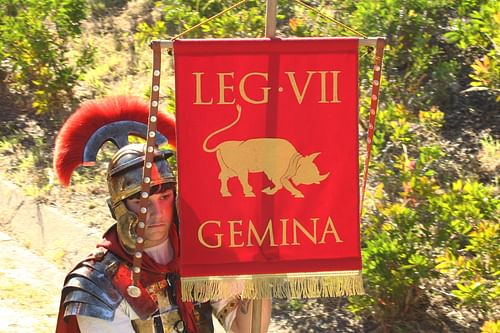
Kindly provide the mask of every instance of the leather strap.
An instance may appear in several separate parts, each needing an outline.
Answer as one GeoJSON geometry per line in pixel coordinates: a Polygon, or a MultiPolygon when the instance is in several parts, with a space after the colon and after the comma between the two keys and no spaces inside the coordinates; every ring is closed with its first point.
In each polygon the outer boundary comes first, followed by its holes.
{"type": "MultiPolygon", "coordinates": [[[[164,330],[162,320],[160,316],[158,315],[159,316],[154,316],[153,319],[154,333],[164,333],[164,330]]],[[[159,312],[158,313],[159,315],[159,312]]]]}
{"type": "Polygon", "coordinates": [[[378,38],[376,44],[376,51],[373,71],[373,76],[371,98],[368,133],[367,134],[367,152],[364,165],[364,173],[362,183],[360,205],[360,216],[363,211],[363,206],[367,182],[369,165],[371,157],[371,148],[372,150],[374,132],[375,128],[376,116],[378,105],[381,78],[382,62],[385,44],[385,38],[378,38]]]}
{"type": "Polygon", "coordinates": [[[158,308],[156,302],[152,298],[140,281],[135,285],[140,291],[140,297],[134,297],[128,294],[128,288],[131,284],[131,275],[129,269],[125,263],[121,262],[118,267],[116,272],[113,277],[112,282],[115,287],[126,300],[133,309],[136,312],[140,319],[144,320],[148,318],[157,311],[158,308]]]}
{"type": "Polygon", "coordinates": [[[140,211],[138,215],[138,221],[136,229],[137,239],[135,246],[134,257],[132,271],[132,280],[131,291],[127,293],[133,297],[139,297],[139,289],[134,287],[139,285],[142,259],[142,254],[144,247],[144,234],[146,226],[146,221],[147,211],[151,181],[152,166],[154,158],[154,149],[156,142],[157,117],[159,104],[160,81],[161,71],[161,46],[158,41],[154,41],[150,44],[153,51],[153,63],[152,88],[149,108],[148,129],[144,166],[143,169],[143,180],[141,187],[140,211]]]}

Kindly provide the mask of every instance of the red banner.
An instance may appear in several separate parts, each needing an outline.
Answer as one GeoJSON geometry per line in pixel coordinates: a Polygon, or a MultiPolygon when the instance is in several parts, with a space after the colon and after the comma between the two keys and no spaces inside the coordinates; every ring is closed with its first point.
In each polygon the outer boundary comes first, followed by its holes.
{"type": "Polygon", "coordinates": [[[362,292],[359,229],[358,134],[358,38],[322,38],[318,39],[182,40],[174,41],[179,191],[179,211],[181,227],[182,282],[186,299],[223,297],[235,292],[242,292],[248,297],[307,297],[355,294],[362,292]]]}

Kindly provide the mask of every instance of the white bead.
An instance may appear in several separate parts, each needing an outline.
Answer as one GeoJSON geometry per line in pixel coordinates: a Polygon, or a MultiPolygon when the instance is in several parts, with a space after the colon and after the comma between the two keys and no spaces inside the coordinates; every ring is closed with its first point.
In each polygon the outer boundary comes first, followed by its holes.
{"type": "Polygon", "coordinates": [[[138,298],[141,294],[141,292],[139,288],[135,286],[132,285],[128,287],[127,290],[128,295],[134,298],[138,298]]]}

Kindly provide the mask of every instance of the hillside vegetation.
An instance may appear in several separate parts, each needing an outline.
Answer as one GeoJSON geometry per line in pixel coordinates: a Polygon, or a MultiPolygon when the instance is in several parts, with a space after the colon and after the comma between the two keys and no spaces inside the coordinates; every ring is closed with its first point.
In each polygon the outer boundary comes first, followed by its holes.
{"type": "MultiPolygon", "coordinates": [[[[369,36],[385,36],[388,42],[384,61],[382,87],[364,215],[362,221],[362,241],[366,295],[342,300],[343,308],[356,315],[366,332],[500,332],[499,176],[500,172],[500,2],[493,0],[410,0],[308,0],[307,4],[369,36]]],[[[116,94],[149,95],[151,56],[148,41],[157,38],[168,39],[235,3],[227,0],[133,0],[0,0],[0,137],[1,173],[21,185],[27,193],[44,202],[70,204],[68,192],[58,185],[51,170],[52,150],[57,129],[82,101],[116,94]]],[[[265,2],[257,0],[248,0],[245,4],[188,34],[188,38],[264,37],[265,2]]],[[[294,1],[279,1],[277,36],[285,37],[353,36],[350,32],[294,1]]],[[[365,141],[372,71],[373,50],[360,51],[360,76],[361,103],[360,143],[365,141]]],[[[105,173],[105,166],[91,170],[79,170],[73,179],[73,197],[82,192],[100,200],[105,195],[104,182],[95,181],[105,173]]],[[[167,70],[162,83],[162,107],[174,112],[171,58],[167,56],[163,62],[167,70]]],[[[282,305],[289,312],[304,310],[306,302],[292,301],[282,305]]],[[[80,206],[91,211],[97,205],[79,197],[80,206]]],[[[313,332],[322,330],[311,325],[313,332]]]]}

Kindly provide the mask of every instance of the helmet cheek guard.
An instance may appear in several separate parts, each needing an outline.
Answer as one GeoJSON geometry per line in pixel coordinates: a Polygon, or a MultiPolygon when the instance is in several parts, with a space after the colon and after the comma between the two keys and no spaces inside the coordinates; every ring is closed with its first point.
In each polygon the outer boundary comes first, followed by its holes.
{"type": "Polygon", "coordinates": [[[117,222],[117,230],[119,237],[120,243],[126,252],[130,254],[134,253],[135,246],[137,239],[136,229],[138,221],[138,218],[136,214],[128,210],[124,202],[122,200],[114,209],[115,214],[117,222]]]}
{"type": "Polygon", "coordinates": [[[137,239],[136,229],[138,221],[138,218],[136,214],[128,210],[124,201],[120,201],[115,207],[111,204],[111,200],[107,198],[108,209],[109,207],[111,215],[117,222],[117,231],[120,236],[118,237],[121,245],[127,253],[132,254],[134,251],[135,243],[137,239]]]}

